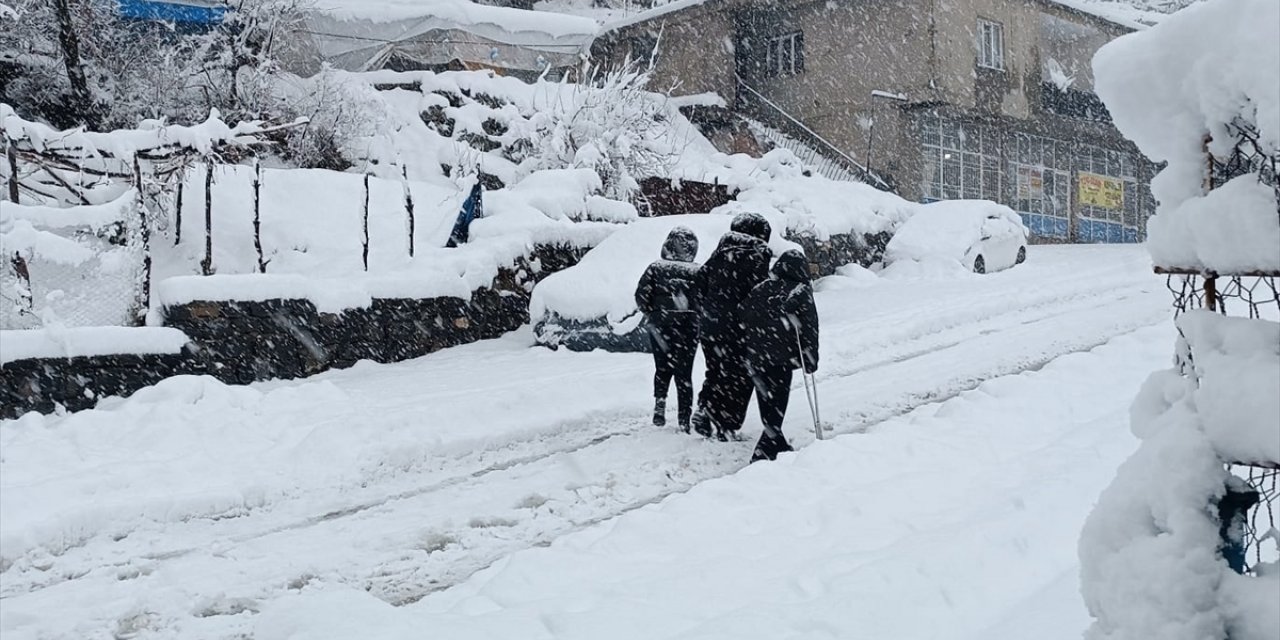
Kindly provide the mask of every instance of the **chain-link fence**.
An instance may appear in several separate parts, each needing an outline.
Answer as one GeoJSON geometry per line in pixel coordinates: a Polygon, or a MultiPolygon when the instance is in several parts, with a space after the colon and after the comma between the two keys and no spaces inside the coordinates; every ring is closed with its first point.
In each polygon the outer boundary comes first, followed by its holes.
{"type": "MultiPolygon", "coordinates": [[[[1242,273],[1222,274],[1207,271],[1203,273],[1157,269],[1167,275],[1167,286],[1173,297],[1175,316],[1197,309],[1205,309],[1225,315],[1262,321],[1280,321],[1280,273],[1263,270],[1242,273]]],[[[1246,492],[1250,504],[1240,532],[1246,564],[1252,574],[1259,566],[1280,560],[1280,530],[1277,526],[1280,492],[1280,459],[1246,464],[1226,460],[1227,471],[1248,485],[1246,492]]],[[[1257,129],[1240,120],[1226,125],[1226,132],[1233,145],[1226,153],[1212,153],[1211,141],[1206,141],[1207,172],[1205,187],[1211,191],[1238,177],[1252,174],[1275,191],[1277,196],[1277,216],[1280,221],[1280,182],[1277,178],[1280,155],[1266,153],[1259,143],[1257,129]]],[[[1185,373],[1190,371],[1194,354],[1189,351],[1179,356],[1179,366],[1185,373]]]]}
{"type": "Polygon", "coordinates": [[[135,324],[138,316],[143,260],[142,246],[127,241],[116,234],[107,237],[83,228],[49,230],[33,228],[39,246],[20,252],[10,252],[0,264],[0,329],[28,329],[54,325],[69,326],[121,326],[135,324]]]}

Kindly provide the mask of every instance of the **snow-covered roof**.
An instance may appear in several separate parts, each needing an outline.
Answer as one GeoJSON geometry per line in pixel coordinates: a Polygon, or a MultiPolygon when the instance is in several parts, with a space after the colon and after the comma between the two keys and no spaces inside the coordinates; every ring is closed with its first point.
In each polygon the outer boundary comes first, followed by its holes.
{"type": "Polygon", "coordinates": [[[394,53],[428,64],[439,64],[458,59],[505,67],[534,69],[562,65],[588,47],[599,30],[599,25],[592,19],[564,14],[482,5],[464,0],[428,0],[415,2],[408,0],[317,0],[308,19],[308,27],[321,58],[336,66],[350,70],[361,70],[378,67],[380,62],[394,53]]]}
{"type": "Polygon", "coordinates": [[[1041,0],[1049,4],[1057,5],[1098,18],[1107,22],[1132,30],[1140,30],[1145,29],[1165,14],[1157,11],[1141,9],[1129,3],[1112,0],[1041,0]]]}

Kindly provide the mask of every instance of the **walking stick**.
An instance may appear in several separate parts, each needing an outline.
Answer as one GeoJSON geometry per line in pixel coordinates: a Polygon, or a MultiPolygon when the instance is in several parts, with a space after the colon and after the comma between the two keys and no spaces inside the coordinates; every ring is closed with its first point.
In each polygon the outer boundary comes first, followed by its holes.
{"type": "Polygon", "coordinates": [[[807,373],[804,367],[804,351],[801,337],[798,325],[793,324],[797,341],[798,353],[800,354],[802,378],[805,385],[806,398],[808,402],[814,422],[815,435],[816,439],[821,440],[825,438],[819,415],[817,395],[816,377],[812,381],[812,386],[810,380],[811,374],[807,373]]]}

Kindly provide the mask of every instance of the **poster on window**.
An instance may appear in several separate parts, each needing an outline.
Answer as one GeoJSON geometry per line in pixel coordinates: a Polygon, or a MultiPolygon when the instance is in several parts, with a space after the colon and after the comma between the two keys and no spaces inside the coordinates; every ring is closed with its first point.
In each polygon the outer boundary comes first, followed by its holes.
{"type": "Polygon", "coordinates": [[[1122,210],[1124,203],[1124,186],[1123,181],[1105,176],[1084,172],[1078,172],[1078,190],[1079,202],[1083,205],[1096,207],[1111,210],[1122,210]]]}
{"type": "Polygon", "coordinates": [[[1039,199],[1043,197],[1044,191],[1043,169],[1036,167],[1019,167],[1017,171],[1017,183],[1016,187],[1018,199],[1039,199]]]}

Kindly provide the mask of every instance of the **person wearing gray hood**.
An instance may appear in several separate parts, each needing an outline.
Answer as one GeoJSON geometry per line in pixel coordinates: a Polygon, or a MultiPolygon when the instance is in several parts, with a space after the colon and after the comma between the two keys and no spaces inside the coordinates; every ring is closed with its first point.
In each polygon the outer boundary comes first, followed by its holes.
{"type": "Polygon", "coordinates": [[[642,275],[635,293],[636,304],[648,321],[651,349],[655,360],[654,393],[655,401],[653,421],[656,426],[665,426],[666,401],[671,381],[676,381],[679,426],[689,432],[693,400],[692,371],[699,338],[699,299],[696,286],[699,268],[694,261],[698,248],[698,239],[692,230],[681,226],[671,230],[663,245],[661,259],[651,264],[642,275]]]}

